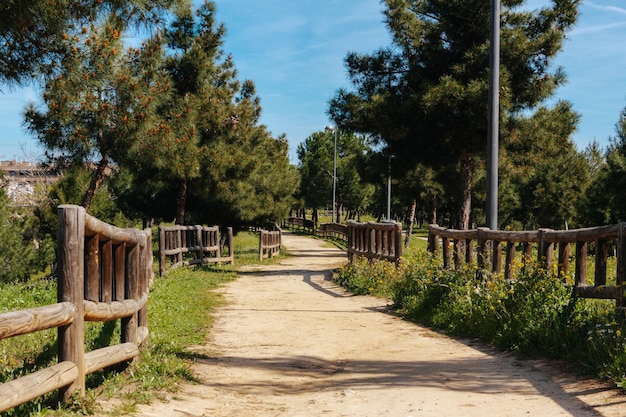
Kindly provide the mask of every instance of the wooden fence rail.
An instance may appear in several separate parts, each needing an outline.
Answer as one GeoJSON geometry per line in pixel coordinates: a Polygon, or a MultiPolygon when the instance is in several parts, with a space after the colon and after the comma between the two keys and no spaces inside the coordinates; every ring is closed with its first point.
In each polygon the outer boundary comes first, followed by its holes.
{"type": "Polygon", "coordinates": [[[260,230],[259,243],[259,260],[268,259],[272,258],[280,253],[280,249],[282,242],[282,232],[278,227],[278,230],[271,231],[265,230],[260,230]]]}
{"type": "Polygon", "coordinates": [[[366,223],[359,223],[351,220],[347,222],[348,232],[348,260],[353,263],[354,256],[361,256],[373,259],[382,259],[395,262],[397,266],[401,258],[403,249],[401,224],[395,222],[381,223],[368,222],[366,223]]]}
{"type": "Polygon", "coordinates": [[[210,227],[197,225],[193,226],[159,226],[159,251],[160,275],[163,276],[167,270],[182,265],[204,264],[211,263],[219,263],[226,262],[234,265],[233,234],[232,227],[228,227],[226,235],[221,237],[219,226],[214,226],[210,227]],[[194,258],[186,261],[184,255],[188,253],[194,254],[194,258]],[[171,267],[167,269],[168,257],[173,260],[171,267]],[[228,254],[227,257],[222,251],[226,246],[228,254]]]}
{"type": "Polygon", "coordinates": [[[316,233],[319,236],[325,238],[327,237],[339,239],[346,241],[348,240],[348,226],[343,224],[335,223],[321,223],[316,233]]]}
{"type": "Polygon", "coordinates": [[[58,274],[58,303],[51,305],[0,314],[0,340],[52,328],[58,328],[58,364],[49,367],[19,378],[0,384],[0,408],[1,412],[58,389],[62,401],[66,401],[75,391],[84,396],[86,375],[112,365],[129,360],[137,356],[148,335],[147,314],[147,300],[152,271],[151,230],[118,229],[89,215],[82,207],[67,205],[58,207],[57,252],[58,274]],[[121,343],[85,353],[84,321],[110,321],[121,319],[121,343]]]}
{"type": "Polygon", "coordinates": [[[315,232],[315,224],[313,220],[308,220],[303,218],[293,217],[289,217],[283,221],[283,227],[293,229],[297,231],[300,231],[312,234],[316,233],[315,232]]]}
{"type": "Polygon", "coordinates": [[[429,250],[435,254],[442,253],[444,268],[451,268],[453,263],[456,268],[460,268],[464,263],[469,264],[476,263],[479,269],[485,269],[491,252],[491,272],[498,274],[502,272],[502,256],[505,252],[504,279],[513,279],[517,247],[521,247],[525,261],[531,260],[534,246],[536,248],[537,260],[541,265],[551,268],[555,261],[555,244],[558,249],[556,262],[558,274],[564,277],[569,274],[571,245],[575,245],[574,291],[579,296],[587,298],[614,299],[618,309],[625,309],[624,285],[626,272],[626,222],[615,225],[578,229],[557,231],[549,229],[540,229],[536,231],[493,231],[487,228],[481,228],[469,230],[452,230],[433,225],[429,226],[429,250]],[[616,249],[615,285],[607,285],[607,261],[609,253],[609,247],[614,245],[616,249]],[[593,243],[595,247],[595,268],[593,285],[587,285],[587,271],[586,267],[589,243],[593,243]]]}

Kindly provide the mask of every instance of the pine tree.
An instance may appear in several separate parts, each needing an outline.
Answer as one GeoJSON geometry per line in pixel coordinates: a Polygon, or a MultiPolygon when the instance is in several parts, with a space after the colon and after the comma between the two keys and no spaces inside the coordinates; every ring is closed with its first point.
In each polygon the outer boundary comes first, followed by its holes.
{"type": "MultiPolygon", "coordinates": [[[[393,47],[380,50],[371,55],[349,54],[346,63],[354,91],[340,90],[331,102],[330,113],[340,126],[371,135],[383,143],[388,152],[400,156],[396,163],[408,170],[419,161],[439,170],[453,160],[457,164],[460,195],[458,199],[459,227],[467,228],[469,224],[474,173],[484,159],[487,134],[487,113],[490,0],[386,0],[385,18],[393,38],[393,47]]],[[[557,87],[565,81],[561,68],[551,71],[552,60],[561,47],[566,32],[576,21],[579,0],[562,0],[536,11],[523,11],[524,0],[504,0],[501,29],[501,69],[500,98],[502,120],[521,112],[530,112],[552,95],[557,87]]]]}
{"type": "Polygon", "coordinates": [[[146,78],[145,71],[133,74],[134,63],[158,52],[158,45],[148,43],[139,51],[132,49],[125,51],[122,39],[124,23],[118,16],[112,15],[105,22],[82,27],[81,34],[65,38],[65,49],[69,51],[61,63],[58,75],[46,82],[43,98],[44,106],[40,108],[31,103],[25,112],[26,127],[44,144],[47,160],[59,169],[70,167],[93,165],[91,182],[80,203],[88,210],[95,194],[111,164],[113,159],[123,160],[125,148],[121,145],[145,132],[151,120],[149,112],[155,108],[151,102],[167,93],[169,87],[156,77],[150,76],[149,82],[143,82],[146,78]]]}
{"type": "Polygon", "coordinates": [[[96,21],[109,14],[118,15],[126,25],[149,27],[159,22],[165,11],[182,0],[133,0],[127,1],[105,0],[14,0],[3,3],[0,15],[0,83],[28,82],[38,75],[46,76],[57,73],[59,62],[66,56],[66,37],[80,35],[84,26],[96,21]]]}

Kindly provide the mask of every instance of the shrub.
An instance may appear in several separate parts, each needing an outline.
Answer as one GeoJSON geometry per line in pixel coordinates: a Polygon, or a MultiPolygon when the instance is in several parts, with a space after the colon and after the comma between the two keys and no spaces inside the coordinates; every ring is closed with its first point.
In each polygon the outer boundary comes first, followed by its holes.
{"type": "Polygon", "coordinates": [[[610,378],[619,385],[626,387],[626,327],[623,322],[615,320],[615,301],[581,299],[552,271],[548,271],[537,265],[525,265],[514,280],[507,281],[500,275],[491,275],[472,267],[456,270],[443,270],[440,262],[422,248],[406,253],[398,270],[387,262],[388,267],[360,261],[341,270],[338,275],[338,281],[347,288],[359,294],[365,293],[391,297],[398,312],[408,319],[447,331],[451,334],[466,337],[477,337],[499,348],[527,355],[569,360],[578,364],[580,369],[598,376],[610,378]]]}

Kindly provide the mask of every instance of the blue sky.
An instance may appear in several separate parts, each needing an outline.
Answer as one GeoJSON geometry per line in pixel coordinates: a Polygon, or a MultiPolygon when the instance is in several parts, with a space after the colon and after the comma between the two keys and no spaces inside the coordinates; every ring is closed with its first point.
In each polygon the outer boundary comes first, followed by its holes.
{"type": "MultiPolygon", "coordinates": [[[[327,115],[328,102],[339,87],[348,86],[343,60],[349,51],[369,53],[389,44],[389,36],[384,24],[379,0],[217,0],[217,19],[225,23],[227,31],[224,50],[232,55],[241,79],[251,79],[255,83],[263,110],[261,121],[276,136],[284,133],[289,138],[291,159],[296,164],[295,151],[298,144],[315,131],[324,129],[330,122],[327,115]]],[[[626,2],[622,0],[583,0],[580,17],[557,59],[557,64],[563,66],[568,78],[568,84],[558,90],[556,99],[569,100],[582,118],[573,139],[581,150],[594,139],[606,146],[609,137],[615,135],[615,126],[621,110],[626,107],[626,2]]],[[[29,158],[42,154],[35,141],[23,131],[21,114],[27,101],[36,99],[37,93],[31,89],[8,91],[0,94],[0,159],[24,159],[24,151],[29,158]]],[[[549,4],[549,0],[527,0],[527,8],[534,9],[549,4]]]]}

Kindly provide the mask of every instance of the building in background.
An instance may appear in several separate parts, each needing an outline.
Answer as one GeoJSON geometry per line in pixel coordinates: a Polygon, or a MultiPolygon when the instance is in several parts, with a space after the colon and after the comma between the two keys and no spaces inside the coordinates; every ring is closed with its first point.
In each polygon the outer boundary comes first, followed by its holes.
{"type": "Polygon", "coordinates": [[[8,196],[13,202],[15,206],[27,207],[36,205],[38,192],[42,192],[47,193],[48,187],[59,179],[59,175],[51,169],[40,164],[36,164],[14,160],[0,161],[0,170],[4,175],[2,182],[8,196]]]}

